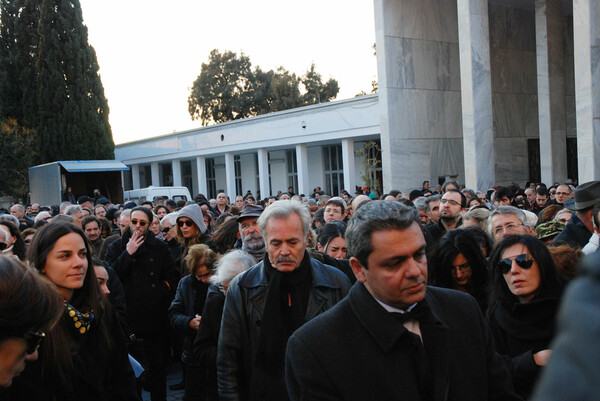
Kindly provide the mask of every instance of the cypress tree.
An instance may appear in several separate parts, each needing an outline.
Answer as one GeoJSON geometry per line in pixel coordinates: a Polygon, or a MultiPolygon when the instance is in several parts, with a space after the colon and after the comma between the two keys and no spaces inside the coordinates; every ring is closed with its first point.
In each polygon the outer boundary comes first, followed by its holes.
{"type": "Polygon", "coordinates": [[[108,118],[108,106],[98,71],[98,65],[95,52],[88,42],[87,28],[83,24],[81,8],[78,0],[43,0],[38,24],[39,50],[36,67],[37,75],[37,114],[36,129],[38,136],[38,145],[41,163],[58,160],[81,159],[114,159],[114,145],[108,118]]]}

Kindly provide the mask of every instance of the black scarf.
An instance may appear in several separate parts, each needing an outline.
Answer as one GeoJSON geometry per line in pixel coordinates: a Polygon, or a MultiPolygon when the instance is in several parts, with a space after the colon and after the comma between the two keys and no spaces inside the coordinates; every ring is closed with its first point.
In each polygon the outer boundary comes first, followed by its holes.
{"type": "Polygon", "coordinates": [[[535,299],[527,303],[520,303],[516,302],[512,304],[508,301],[501,301],[494,312],[496,320],[503,330],[511,336],[521,341],[548,343],[550,339],[554,336],[556,328],[556,315],[558,310],[559,298],[544,298],[542,299],[535,299]]]}
{"type": "Polygon", "coordinates": [[[264,260],[264,269],[269,282],[263,315],[262,323],[258,337],[258,342],[253,363],[254,368],[251,393],[253,397],[259,394],[266,395],[267,399],[281,400],[282,395],[287,395],[284,379],[284,359],[287,342],[292,333],[304,323],[310,290],[312,283],[311,264],[309,255],[306,251],[302,262],[294,271],[283,273],[273,268],[266,256],[264,260]]]}

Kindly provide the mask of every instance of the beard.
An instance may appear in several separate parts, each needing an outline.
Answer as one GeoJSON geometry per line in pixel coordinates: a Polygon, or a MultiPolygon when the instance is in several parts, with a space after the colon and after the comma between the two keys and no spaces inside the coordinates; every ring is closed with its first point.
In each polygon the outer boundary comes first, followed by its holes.
{"type": "Polygon", "coordinates": [[[265,246],[264,240],[262,235],[258,234],[250,234],[245,237],[244,236],[242,240],[246,247],[251,250],[259,250],[264,248],[265,246]]]}

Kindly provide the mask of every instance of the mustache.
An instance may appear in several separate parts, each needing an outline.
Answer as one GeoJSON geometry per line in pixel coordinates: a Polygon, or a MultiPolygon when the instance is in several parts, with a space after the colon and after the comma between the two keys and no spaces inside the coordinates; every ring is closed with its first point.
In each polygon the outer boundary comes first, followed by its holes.
{"type": "Polygon", "coordinates": [[[294,258],[289,256],[282,256],[276,259],[276,263],[290,262],[295,263],[298,261],[294,258]]]}
{"type": "Polygon", "coordinates": [[[244,237],[243,241],[263,239],[263,236],[259,234],[257,234],[253,233],[255,234],[250,234],[244,237]]]}

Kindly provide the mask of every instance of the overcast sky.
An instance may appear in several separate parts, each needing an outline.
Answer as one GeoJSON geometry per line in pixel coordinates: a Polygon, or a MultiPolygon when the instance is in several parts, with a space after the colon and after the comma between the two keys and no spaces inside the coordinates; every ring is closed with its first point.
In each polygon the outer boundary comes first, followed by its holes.
{"type": "Polygon", "coordinates": [[[80,0],[85,23],[89,31],[89,42],[96,50],[102,80],[110,109],[110,119],[114,140],[116,144],[198,127],[202,124],[198,120],[192,121],[187,110],[187,99],[189,90],[212,49],[242,51],[249,56],[253,64],[267,70],[282,66],[298,75],[303,75],[313,61],[325,81],[331,77],[338,80],[340,87],[338,100],[352,97],[362,90],[370,92],[372,80],[376,79],[376,62],[372,49],[375,39],[372,0],[306,0],[299,2],[276,0],[223,0],[219,1],[189,0],[156,1],[152,0],[80,0]]]}

